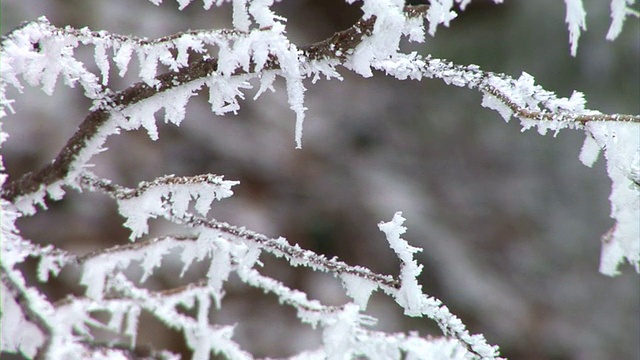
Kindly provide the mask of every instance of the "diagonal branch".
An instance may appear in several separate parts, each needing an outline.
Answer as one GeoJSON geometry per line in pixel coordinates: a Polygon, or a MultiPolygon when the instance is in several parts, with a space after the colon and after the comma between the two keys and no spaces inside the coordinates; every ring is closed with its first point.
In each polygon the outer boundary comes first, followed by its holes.
{"type": "MultiPolygon", "coordinates": [[[[191,63],[186,67],[156,76],[157,86],[153,87],[141,82],[113,95],[107,95],[101,106],[89,113],[76,131],[53,161],[39,170],[27,173],[16,179],[3,184],[0,195],[11,202],[21,197],[33,194],[56,182],[66,180],[81,152],[86,149],[91,140],[97,137],[111,116],[112,112],[128,107],[162,92],[208,77],[217,71],[218,65],[216,58],[205,58],[191,63]]],[[[343,65],[363,39],[372,34],[376,19],[375,15],[365,19],[361,19],[351,27],[317,43],[301,47],[300,57],[309,61],[321,61],[336,60],[343,65]]],[[[507,94],[485,82],[480,81],[476,83],[469,82],[465,85],[485,93],[489,93],[510,109],[516,117],[544,121],[561,121],[569,123],[583,124],[589,121],[610,121],[640,123],[640,116],[616,114],[610,115],[597,113],[597,114],[580,115],[554,111],[523,108],[511,100],[507,94]]],[[[472,72],[477,81],[491,77],[499,77],[507,81],[512,80],[508,75],[486,72],[473,68],[450,64],[449,67],[472,72]]],[[[404,10],[407,17],[424,17],[428,9],[427,5],[406,6],[404,10]]],[[[276,58],[271,56],[261,71],[276,70],[281,67],[276,58]]],[[[245,73],[242,69],[237,69],[234,75],[245,73]]],[[[255,73],[253,66],[247,73],[255,73]]],[[[446,74],[435,74],[442,79],[446,74]]],[[[439,59],[440,66],[445,63],[439,59]]],[[[433,77],[433,73],[426,75],[433,77]]]]}
{"type": "MultiPolygon", "coordinates": [[[[192,62],[186,67],[157,76],[158,83],[157,87],[152,87],[143,82],[139,82],[120,92],[108,96],[99,108],[90,112],[85,118],[74,135],[70,138],[61,151],[51,163],[36,171],[27,173],[19,178],[3,184],[1,196],[10,201],[15,201],[18,197],[32,194],[57,181],[65,179],[72,169],[72,165],[79,155],[81,151],[85,149],[90,140],[96,137],[111,115],[112,111],[130,106],[159,93],[209,76],[217,71],[217,58],[206,58],[192,62]]],[[[349,29],[336,33],[332,37],[320,42],[301,48],[302,56],[311,60],[316,60],[334,58],[344,60],[349,49],[353,49],[361,42],[363,37],[371,33],[375,22],[375,16],[365,20],[361,19],[349,29]],[[336,56],[336,50],[341,50],[342,56],[336,56]]],[[[405,8],[408,16],[420,16],[425,13],[428,7],[424,5],[405,8]]],[[[279,65],[276,59],[271,58],[264,67],[262,71],[278,69],[279,65]]],[[[237,74],[241,73],[240,69],[237,74]]]]}
{"type": "MultiPolygon", "coordinates": [[[[401,289],[401,281],[389,275],[382,275],[363,267],[350,265],[335,258],[330,259],[314,252],[289,243],[283,238],[274,239],[262,234],[240,227],[190,214],[179,216],[166,212],[165,217],[176,224],[183,224],[194,229],[207,229],[219,232],[222,237],[229,240],[256,244],[262,249],[277,257],[285,257],[290,264],[308,267],[316,271],[326,272],[338,278],[344,275],[351,275],[361,279],[375,283],[379,289],[396,299],[401,289]]],[[[438,299],[422,294],[420,313],[435,321],[442,330],[445,336],[450,336],[458,340],[466,349],[480,358],[489,357],[488,353],[497,356],[497,349],[486,344],[484,339],[476,336],[471,336],[463,323],[438,299]]],[[[80,181],[81,186],[93,190],[100,190],[116,200],[123,200],[128,194],[137,193],[139,189],[129,189],[90,175],[82,175],[80,181]]],[[[263,284],[261,278],[254,273],[239,273],[243,280],[252,286],[260,288],[287,292],[289,288],[263,284]]],[[[303,303],[297,304],[289,304],[304,309],[311,303],[303,303]]],[[[311,306],[310,310],[318,311],[311,306]]]]}
{"type": "MultiPolygon", "coordinates": [[[[277,256],[284,256],[305,266],[309,266],[321,271],[338,275],[349,274],[372,281],[390,288],[399,288],[399,281],[390,276],[378,274],[362,267],[351,266],[335,258],[329,259],[323,256],[290,244],[282,238],[274,239],[262,234],[226,223],[186,214],[180,217],[173,216],[172,220],[177,223],[185,224],[193,228],[205,228],[217,231],[223,234],[227,237],[255,243],[269,252],[277,256]]],[[[115,199],[120,200],[126,199],[132,194],[140,193],[141,189],[131,189],[123,187],[93,176],[82,175],[80,179],[81,186],[90,189],[97,189],[115,199]]],[[[139,248],[135,244],[124,245],[123,249],[134,247],[139,248]]]]}
{"type": "Polygon", "coordinates": [[[10,296],[18,304],[27,320],[35,324],[45,337],[46,339],[42,347],[39,349],[36,357],[43,360],[51,344],[51,336],[54,332],[54,330],[49,323],[47,319],[43,318],[42,314],[34,308],[34,301],[31,297],[36,295],[33,293],[29,294],[29,289],[25,288],[24,282],[19,279],[14,279],[11,275],[11,270],[5,268],[4,264],[0,263],[0,279],[4,287],[8,290],[9,294],[4,294],[1,296],[10,296]]]}

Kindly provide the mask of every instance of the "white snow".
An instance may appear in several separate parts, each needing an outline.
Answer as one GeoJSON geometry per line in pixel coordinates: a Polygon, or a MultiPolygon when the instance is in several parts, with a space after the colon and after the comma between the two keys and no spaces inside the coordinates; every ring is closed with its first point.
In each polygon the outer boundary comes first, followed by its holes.
{"type": "Polygon", "coordinates": [[[591,135],[587,134],[584,141],[579,157],[580,162],[588,167],[592,167],[597,160],[600,153],[601,149],[597,142],[591,135]]]}
{"type": "Polygon", "coordinates": [[[370,280],[359,277],[351,274],[345,273],[340,276],[343,285],[348,296],[352,298],[362,311],[366,310],[367,304],[372,292],[378,288],[378,284],[370,280]]]}
{"type": "Polygon", "coordinates": [[[569,42],[571,46],[571,55],[575,57],[577,52],[578,42],[580,36],[581,30],[586,30],[586,13],[583,6],[582,0],[565,0],[566,8],[566,13],[565,22],[567,23],[569,32],[569,42]]]}
{"type": "Polygon", "coordinates": [[[611,7],[611,15],[612,21],[609,29],[606,36],[606,39],[612,41],[618,37],[622,30],[623,24],[627,16],[631,16],[640,17],[640,12],[636,11],[629,7],[634,4],[637,0],[611,0],[610,9],[611,7]]]}
{"type": "MultiPolygon", "coordinates": [[[[640,218],[640,189],[638,184],[640,169],[640,126],[634,123],[612,122],[589,122],[586,126],[586,130],[603,150],[607,163],[607,171],[612,183],[612,189],[609,199],[611,203],[611,216],[616,222],[612,230],[603,240],[603,247],[600,268],[601,273],[612,276],[619,274],[618,268],[625,260],[635,267],[636,271],[640,273],[640,227],[638,222],[640,218]]],[[[597,144],[592,144],[588,147],[594,148],[597,144]]]]}

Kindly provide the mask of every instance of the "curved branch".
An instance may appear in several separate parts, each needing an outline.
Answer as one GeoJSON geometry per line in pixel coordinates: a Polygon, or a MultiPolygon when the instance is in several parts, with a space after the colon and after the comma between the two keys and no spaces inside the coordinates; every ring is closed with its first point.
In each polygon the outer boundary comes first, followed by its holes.
{"type": "MultiPolygon", "coordinates": [[[[111,111],[127,107],[149,98],[159,93],[211,75],[217,71],[217,60],[213,58],[207,58],[192,62],[186,67],[157,76],[158,83],[157,87],[152,87],[143,82],[139,82],[120,92],[109,96],[103,101],[103,105],[88,114],[75,133],[52,162],[37,171],[24,174],[19,178],[3,184],[1,196],[10,201],[15,201],[18,197],[31,194],[57,181],[62,180],[69,174],[74,161],[92,138],[96,136],[111,115],[111,111]]],[[[364,36],[371,33],[375,20],[375,16],[365,20],[361,19],[351,28],[335,34],[326,40],[301,48],[304,57],[317,60],[330,58],[345,59],[347,50],[355,48],[362,40],[364,36]],[[342,56],[336,56],[336,50],[341,50],[342,56]]],[[[428,7],[422,6],[406,7],[407,16],[419,16],[425,13],[428,7]]],[[[262,70],[270,70],[279,69],[279,63],[272,57],[262,70]]]]}
{"type": "MultiPolygon", "coordinates": [[[[277,256],[284,256],[305,266],[309,266],[321,271],[338,275],[349,274],[378,283],[383,286],[396,289],[400,286],[399,281],[391,276],[378,274],[364,268],[350,265],[334,258],[329,259],[312,251],[291,245],[283,239],[274,239],[262,234],[251,231],[241,227],[237,227],[226,223],[195,216],[189,214],[179,217],[172,215],[173,222],[185,224],[193,228],[206,228],[217,231],[229,237],[256,243],[269,252],[277,256]]],[[[80,177],[80,184],[87,189],[97,189],[117,200],[127,199],[143,192],[143,188],[129,189],[99,178],[85,174],[80,177]]],[[[101,251],[93,256],[114,251],[126,250],[139,247],[135,243],[117,247],[112,250],[108,249],[101,251]]]]}
{"type": "Polygon", "coordinates": [[[211,58],[197,61],[188,66],[177,71],[167,72],[156,77],[158,83],[157,87],[152,87],[143,82],[136,83],[132,86],[105,99],[102,106],[88,114],[77,130],[52,162],[36,172],[30,172],[15,180],[4,184],[2,191],[2,197],[13,202],[17,197],[30,194],[39,190],[41,186],[46,186],[65,178],[70,171],[73,163],[80,153],[97,134],[111,116],[111,111],[129,106],[151,97],[159,93],[210,75],[217,70],[217,60],[211,58]]]}
{"type": "MultiPolygon", "coordinates": [[[[2,197],[14,202],[17,198],[35,193],[57,181],[65,179],[72,169],[73,163],[87,146],[90,140],[96,137],[111,115],[112,111],[127,107],[160,93],[212,75],[217,71],[217,60],[213,58],[206,58],[192,62],[186,67],[156,76],[157,86],[153,87],[141,82],[113,95],[108,95],[99,107],[88,114],[77,131],[68,141],[53,161],[37,171],[24,174],[19,178],[5,183],[0,193],[2,197]]],[[[305,46],[300,48],[302,58],[310,61],[335,60],[344,63],[364,38],[372,34],[376,18],[372,16],[366,19],[361,19],[351,27],[317,43],[305,46]]],[[[498,89],[487,84],[469,82],[464,85],[492,94],[518,117],[536,120],[550,120],[571,122],[583,124],[589,121],[618,121],[640,123],[640,115],[600,114],[579,115],[527,109],[517,105],[498,89]]],[[[481,80],[493,75],[506,79],[512,79],[505,75],[486,72],[473,68],[450,64],[451,68],[464,69],[473,73],[476,79],[481,80]]],[[[404,10],[407,17],[423,17],[429,8],[426,4],[416,6],[406,6],[404,10]]],[[[272,55],[261,71],[280,69],[278,60],[272,55]]],[[[169,41],[175,37],[168,37],[156,40],[169,41]]],[[[245,73],[242,69],[238,69],[234,75],[245,73]]],[[[254,72],[253,66],[247,73],[254,72]]],[[[433,78],[433,72],[426,75],[433,78]]],[[[441,74],[435,77],[445,77],[441,74]]],[[[102,36],[100,32],[95,36],[102,36]]]]}

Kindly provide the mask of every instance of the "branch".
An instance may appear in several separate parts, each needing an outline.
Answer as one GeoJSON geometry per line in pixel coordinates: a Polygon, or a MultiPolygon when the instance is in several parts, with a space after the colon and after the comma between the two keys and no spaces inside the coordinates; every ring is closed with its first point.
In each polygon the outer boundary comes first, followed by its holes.
{"type": "Polygon", "coordinates": [[[89,114],[53,161],[38,171],[28,173],[17,179],[4,184],[2,191],[3,198],[13,201],[20,196],[28,195],[39,191],[42,186],[46,186],[63,179],[68,175],[77,157],[100,132],[102,128],[110,117],[113,110],[127,107],[149,98],[159,93],[208,76],[215,72],[217,68],[217,59],[203,59],[193,63],[189,66],[176,71],[169,72],[156,77],[159,83],[156,87],[151,87],[142,81],[118,93],[108,97],[103,105],[89,114]]]}
{"type": "MultiPolygon", "coordinates": [[[[401,282],[392,276],[377,274],[366,268],[362,267],[349,265],[335,258],[329,259],[312,251],[303,249],[296,245],[292,245],[282,238],[274,239],[262,234],[221,222],[204,218],[187,213],[177,216],[171,213],[165,213],[165,218],[177,224],[183,224],[196,229],[209,229],[220,233],[222,237],[228,240],[256,244],[262,249],[277,257],[285,257],[289,263],[295,266],[305,266],[317,271],[325,272],[337,277],[348,274],[373,283],[387,294],[396,299],[402,289],[401,282]]],[[[482,358],[497,356],[497,350],[486,343],[483,337],[472,336],[461,321],[439,300],[422,294],[418,314],[426,316],[436,322],[446,336],[450,336],[456,339],[470,352],[482,358]]],[[[130,189],[111,184],[108,180],[103,180],[94,176],[84,175],[80,177],[80,185],[91,190],[100,190],[116,200],[124,200],[128,194],[139,192],[139,189],[130,189]]],[[[261,288],[277,294],[291,290],[280,284],[267,285],[263,282],[270,279],[244,271],[245,278],[242,280],[255,287],[261,288]]],[[[242,279],[243,275],[241,269],[236,269],[242,279]]],[[[304,303],[302,307],[310,307],[304,303]]]]}
{"type": "MultiPolygon", "coordinates": [[[[154,314],[155,299],[162,298],[179,299],[202,290],[213,291],[207,279],[176,288],[153,292],[139,288],[117,274],[133,261],[147,262],[145,256],[155,256],[166,253],[168,248],[183,247],[180,242],[198,242],[199,236],[186,236],[176,237],[166,236],[145,241],[101,249],[82,256],[76,256],[52,246],[44,248],[34,245],[30,252],[43,259],[52,257],[61,258],[65,264],[92,266],[91,261],[95,259],[102,263],[113,264],[106,274],[91,279],[92,282],[101,281],[104,275],[107,280],[107,288],[114,290],[98,301],[87,297],[69,297],[56,303],[54,307],[59,309],[74,304],[74,311],[84,308],[88,309],[109,308],[109,302],[125,301],[138,308],[145,308],[154,314]]],[[[246,229],[188,214],[180,216],[168,212],[163,215],[169,220],[196,229],[207,229],[212,230],[231,243],[253,244],[277,257],[285,257],[290,264],[328,273],[345,282],[345,274],[375,284],[372,290],[379,289],[396,299],[401,291],[401,282],[392,276],[377,274],[366,268],[349,265],[335,258],[328,259],[324,256],[288,243],[284,238],[275,239],[246,229]]],[[[303,321],[314,323],[324,315],[341,313],[343,307],[326,306],[314,300],[310,300],[275,280],[268,278],[232,259],[232,267],[246,284],[274,294],[281,300],[297,309],[303,321]]],[[[462,346],[477,356],[496,356],[495,350],[481,338],[471,336],[463,324],[438,300],[421,294],[419,316],[424,315],[437,323],[445,335],[457,339],[462,346]]],[[[125,201],[137,196],[144,196],[144,192],[165,184],[142,183],[140,187],[132,190],[86,174],[80,177],[80,186],[91,191],[100,191],[119,201],[125,201]]],[[[191,178],[168,178],[173,184],[193,183],[198,179],[206,182],[208,177],[199,176],[191,178]]],[[[180,317],[175,324],[191,326],[192,320],[180,317]]],[[[145,274],[151,273],[156,265],[145,266],[145,274]]],[[[172,327],[171,318],[162,317],[158,317],[172,327]]],[[[40,267],[51,261],[41,261],[40,267]]],[[[43,326],[47,326],[46,320],[41,318],[43,326]]],[[[21,303],[21,308],[30,305],[21,303]]]]}
{"type": "MultiPolygon", "coordinates": [[[[96,138],[114,110],[125,108],[160,93],[212,75],[217,71],[217,58],[206,58],[191,62],[188,66],[175,71],[167,72],[156,77],[157,83],[156,87],[149,86],[144,82],[137,83],[122,91],[106,97],[102,105],[88,114],[75,133],[52,162],[36,172],[30,172],[23,175],[19,178],[3,184],[1,196],[6,199],[13,202],[19,197],[35,193],[45,187],[66,178],[72,169],[74,162],[92,139],[96,138]]],[[[335,58],[344,60],[349,49],[354,49],[362,40],[364,36],[371,33],[375,20],[375,16],[365,20],[360,20],[354,26],[323,41],[301,48],[303,57],[312,60],[335,58]],[[336,49],[340,55],[336,55],[336,49]]],[[[426,5],[405,8],[408,16],[419,16],[425,13],[427,9],[426,5]]],[[[279,65],[276,59],[272,57],[265,65],[262,71],[279,69],[279,65]]],[[[234,75],[244,73],[240,68],[234,75]]]]}
{"type": "MultiPolygon", "coordinates": [[[[99,107],[90,112],[74,134],[53,161],[38,171],[26,173],[19,178],[3,184],[1,194],[3,198],[13,202],[20,197],[33,194],[56,182],[65,180],[74,181],[67,178],[72,170],[83,165],[74,163],[91,141],[96,139],[114,111],[128,107],[162,92],[167,91],[210,76],[217,71],[218,64],[215,58],[207,58],[190,62],[188,66],[175,71],[170,71],[156,77],[157,86],[153,87],[141,81],[116,94],[107,95],[99,107]]],[[[559,121],[581,125],[590,121],[608,121],[640,123],[640,116],[616,114],[610,115],[592,112],[588,114],[575,114],[568,112],[559,112],[552,109],[537,110],[521,106],[511,99],[506,92],[490,84],[488,80],[498,78],[509,84],[516,82],[507,75],[481,71],[477,66],[458,66],[434,58],[425,63],[425,68],[418,70],[428,77],[437,77],[447,81],[447,71],[455,70],[469,75],[471,80],[454,85],[471,87],[492,95],[509,108],[512,113],[521,118],[544,121],[559,121]]],[[[375,15],[365,19],[361,19],[351,27],[317,43],[300,47],[300,58],[306,61],[336,61],[341,64],[345,62],[364,38],[372,34],[376,19],[375,15]]],[[[405,6],[405,16],[410,17],[424,17],[428,9],[428,5],[405,6]]],[[[280,65],[275,57],[271,55],[261,71],[275,70],[280,69],[280,65]]],[[[248,72],[238,68],[233,75],[250,74],[256,75],[252,66],[248,72]]],[[[176,39],[178,35],[158,39],[148,44],[176,39]]],[[[124,38],[142,42],[146,40],[122,37],[124,38]]],[[[94,36],[105,36],[98,31],[94,36]]],[[[231,30],[229,34],[240,34],[231,30]]],[[[86,36],[94,33],[81,33],[86,36]]],[[[63,33],[70,31],[64,28],[63,33]]]]}
{"type": "MultiPolygon", "coordinates": [[[[37,326],[45,337],[45,343],[40,348],[37,353],[36,359],[45,359],[49,348],[51,344],[51,337],[54,332],[53,328],[50,325],[42,316],[38,311],[33,308],[34,301],[31,298],[28,293],[29,290],[24,288],[24,284],[23,281],[17,280],[12,277],[10,271],[5,268],[4,264],[0,263],[0,277],[2,284],[9,291],[10,295],[16,302],[21,309],[27,321],[31,322],[37,326]]],[[[6,297],[6,294],[1,295],[6,297]]]]}
{"type": "MultiPolygon", "coordinates": [[[[349,274],[392,288],[399,288],[399,281],[390,276],[377,274],[365,268],[349,265],[335,258],[329,259],[322,255],[317,254],[309,250],[305,250],[296,245],[290,245],[283,238],[276,239],[239,227],[234,226],[226,223],[208,219],[190,214],[178,217],[172,214],[170,220],[180,224],[185,224],[193,228],[205,228],[217,231],[229,237],[258,244],[262,248],[279,257],[284,256],[289,260],[297,261],[301,265],[311,267],[317,270],[338,275],[349,274]]],[[[130,194],[139,194],[143,192],[141,188],[133,189],[126,188],[112,183],[110,181],[83,174],[80,178],[80,185],[91,190],[100,190],[116,200],[130,199],[130,194]]],[[[130,247],[139,248],[136,243],[123,246],[123,250],[130,247]]],[[[103,251],[97,251],[94,256],[100,255],[103,251]]],[[[148,184],[144,184],[143,188],[148,188],[148,184]]],[[[108,249],[103,252],[113,251],[108,249]]]]}

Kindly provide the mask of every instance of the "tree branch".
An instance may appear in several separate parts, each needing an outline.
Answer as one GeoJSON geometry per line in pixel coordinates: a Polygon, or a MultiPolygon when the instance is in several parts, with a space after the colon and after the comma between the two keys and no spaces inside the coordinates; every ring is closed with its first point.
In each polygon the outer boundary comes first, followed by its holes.
{"type": "MultiPolygon", "coordinates": [[[[188,213],[182,216],[175,216],[168,212],[165,217],[174,223],[183,224],[196,229],[209,229],[219,232],[223,238],[231,241],[235,240],[247,243],[254,243],[266,251],[277,257],[285,257],[289,263],[295,264],[331,274],[335,277],[347,274],[375,283],[380,290],[396,299],[401,288],[401,281],[389,275],[381,275],[373,272],[367,268],[349,265],[335,258],[329,259],[312,251],[303,249],[296,245],[290,245],[284,238],[272,239],[265,235],[217,221],[196,216],[188,213]]],[[[442,330],[445,335],[456,339],[470,352],[482,359],[482,346],[473,339],[464,325],[443,305],[441,301],[423,294],[424,298],[422,314],[436,322],[442,330]]],[[[140,193],[139,189],[130,189],[111,184],[108,180],[103,180],[93,176],[82,175],[80,179],[80,185],[92,190],[98,189],[117,200],[127,199],[128,194],[140,193]]],[[[253,286],[274,292],[274,289],[262,284],[261,278],[248,276],[248,280],[242,280],[253,286]]],[[[172,293],[176,291],[180,292],[192,289],[193,283],[183,288],[167,290],[172,293]]],[[[289,303],[296,307],[301,306],[307,310],[317,311],[317,309],[310,308],[304,303],[297,304],[289,303]]],[[[286,286],[279,286],[275,292],[290,291],[286,286]]],[[[243,275],[239,272],[241,279],[243,275]]]]}
{"type": "MultiPolygon", "coordinates": [[[[335,258],[329,259],[322,255],[289,244],[283,239],[276,239],[233,225],[189,214],[182,217],[175,217],[171,219],[177,223],[185,224],[193,228],[206,228],[217,231],[229,237],[256,243],[269,252],[277,256],[284,256],[290,259],[300,261],[301,265],[313,267],[321,271],[338,275],[349,274],[392,288],[399,288],[399,281],[388,275],[376,274],[365,268],[349,265],[335,258]]],[[[140,188],[130,189],[114,184],[108,181],[84,174],[80,178],[80,182],[83,187],[90,189],[97,189],[117,200],[129,199],[131,194],[139,194],[144,191],[140,188]]],[[[125,245],[124,249],[134,247],[138,248],[136,244],[125,245]]],[[[104,251],[100,251],[95,254],[96,256],[104,251]]],[[[103,252],[114,251],[108,249],[103,252]]],[[[194,181],[191,179],[183,181],[194,181]]]]}
{"type": "MultiPolygon", "coordinates": [[[[37,326],[43,334],[45,341],[43,345],[39,349],[36,356],[37,359],[45,359],[51,343],[51,335],[53,334],[53,330],[49,323],[42,316],[39,312],[33,309],[32,302],[27,293],[27,289],[24,289],[22,284],[11,276],[10,271],[7,270],[1,262],[0,264],[0,279],[5,288],[9,291],[11,297],[15,300],[22,310],[27,321],[31,322],[37,326]]],[[[6,294],[1,295],[6,297],[6,294]]]]}
{"type": "MultiPolygon", "coordinates": [[[[214,74],[217,70],[217,60],[211,57],[191,62],[188,66],[175,71],[170,71],[156,77],[158,84],[154,88],[141,81],[118,93],[106,96],[101,106],[88,114],[75,133],[52,162],[39,170],[27,173],[16,179],[3,184],[0,195],[10,201],[35,193],[58,181],[64,180],[69,174],[80,152],[86,148],[90,140],[96,137],[113,112],[128,107],[157,94],[214,74]]],[[[376,18],[372,16],[367,19],[361,19],[351,27],[317,43],[301,47],[301,57],[310,61],[337,60],[343,64],[365,37],[372,34],[376,18]]],[[[537,111],[520,107],[503,92],[489,84],[480,82],[476,83],[468,82],[468,86],[493,95],[516,115],[521,118],[544,121],[550,120],[571,122],[583,124],[589,121],[612,121],[640,123],[640,115],[602,114],[576,115],[546,111],[537,111]]],[[[450,64],[450,68],[469,70],[480,80],[495,76],[508,80],[512,79],[506,75],[487,72],[474,68],[450,64]]],[[[425,15],[428,9],[427,5],[405,6],[405,15],[409,17],[420,17],[425,15]]],[[[278,60],[272,55],[261,71],[280,69],[278,60]]],[[[154,41],[168,41],[176,37],[171,36],[154,41]]],[[[238,69],[234,75],[245,73],[242,69],[238,69]]],[[[105,36],[98,32],[95,36],[105,36]]],[[[254,71],[253,66],[248,73],[254,71]]],[[[438,59],[441,65],[445,63],[438,59]]]]}

